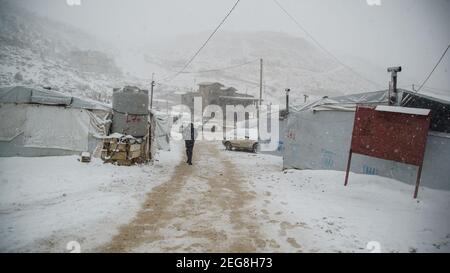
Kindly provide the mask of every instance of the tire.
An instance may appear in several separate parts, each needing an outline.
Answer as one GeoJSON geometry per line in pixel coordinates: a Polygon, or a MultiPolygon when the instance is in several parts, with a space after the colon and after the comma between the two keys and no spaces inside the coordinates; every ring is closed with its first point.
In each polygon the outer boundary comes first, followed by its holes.
{"type": "Polygon", "coordinates": [[[252,152],[255,153],[257,153],[258,149],[258,143],[254,143],[252,148],[252,152]]]}
{"type": "Polygon", "coordinates": [[[225,145],[226,150],[227,150],[231,151],[232,149],[232,144],[230,142],[226,142],[225,145]]]}

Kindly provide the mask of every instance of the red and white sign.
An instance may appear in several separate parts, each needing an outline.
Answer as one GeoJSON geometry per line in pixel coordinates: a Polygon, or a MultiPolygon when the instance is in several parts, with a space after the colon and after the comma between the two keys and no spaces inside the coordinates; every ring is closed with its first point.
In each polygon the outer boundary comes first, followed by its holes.
{"type": "Polygon", "coordinates": [[[416,199],[419,185],[429,126],[430,126],[430,110],[426,109],[400,107],[392,106],[380,106],[374,107],[362,106],[358,106],[355,114],[355,118],[346,176],[345,185],[347,185],[352,153],[356,153],[383,159],[395,161],[418,166],[418,174],[414,196],[416,199]]]}

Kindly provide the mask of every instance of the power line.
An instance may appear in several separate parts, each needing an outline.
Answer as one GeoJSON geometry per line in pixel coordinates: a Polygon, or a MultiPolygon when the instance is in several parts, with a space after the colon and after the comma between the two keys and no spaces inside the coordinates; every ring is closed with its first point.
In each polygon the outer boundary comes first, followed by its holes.
{"type": "MultiPolygon", "coordinates": [[[[428,85],[424,85],[422,89],[425,89],[435,91],[450,92],[450,89],[446,89],[442,88],[434,87],[428,85]]],[[[411,83],[409,84],[404,84],[399,87],[402,88],[411,88],[412,91],[416,91],[417,89],[416,90],[415,86],[420,86],[420,84],[416,83],[411,83]]]]}
{"type": "Polygon", "coordinates": [[[441,88],[431,87],[426,85],[422,87],[425,89],[427,89],[433,91],[449,92],[450,92],[450,89],[445,89],[441,88]]]}
{"type": "Polygon", "coordinates": [[[319,41],[315,39],[313,35],[308,32],[286,9],[276,0],[273,0],[280,9],[298,26],[315,44],[342,66],[346,68],[363,79],[377,86],[383,87],[380,84],[365,77],[359,73],[357,72],[352,68],[341,61],[332,53],[325,48],[319,41]]]}
{"type": "Polygon", "coordinates": [[[255,59],[257,60],[250,61],[243,63],[226,67],[219,68],[213,69],[204,70],[194,71],[185,71],[181,73],[183,74],[197,74],[202,73],[215,72],[227,70],[236,68],[250,64],[254,63],[257,61],[259,61],[259,59],[255,59]]]}
{"type": "MultiPolygon", "coordinates": [[[[442,60],[446,54],[449,48],[450,48],[450,44],[449,44],[436,64],[423,82],[417,90],[415,90],[415,93],[417,93],[423,88],[425,84],[431,76],[442,60]]],[[[406,105],[411,101],[413,97],[409,94],[408,93],[401,102],[401,105],[406,105]]]]}
{"type": "Polygon", "coordinates": [[[449,48],[450,48],[450,44],[449,44],[438,61],[435,66],[434,66],[432,70],[427,77],[423,82],[419,88],[417,89],[416,93],[420,91],[431,76],[442,60],[446,54],[449,48]]]}
{"type": "MultiPolygon", "coordinates": [[[[167,81],[171,81],[183,72],[192,62],[199,54],[201,51],[207,44],[219,29],[225,22],[234,10],[240,1],[241,0],[237,0],[233,6],[219,24],[210,35],[207,39],[202,45],[189,60],[180,71],[177,72],[174,76],[166,78],[166,79],[170,79],[167,81]]],[[[165,80],[164,78],[163,82],[165,80]]]]}

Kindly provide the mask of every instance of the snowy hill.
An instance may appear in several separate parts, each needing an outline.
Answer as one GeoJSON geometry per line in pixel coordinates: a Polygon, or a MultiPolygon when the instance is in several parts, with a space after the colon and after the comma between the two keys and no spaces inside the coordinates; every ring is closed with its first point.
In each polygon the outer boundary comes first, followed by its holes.
{"type": "Polygon", "coordinates": [[[219,81],[226,85],[236,87],[241,92],[257,96],[259,92],[259,58],[264,58],[264,100],[283,104],[284,90],[287,86],[292,89],[291,96],[294,105],[303,102],[303,94],[307,94],[312,98],[375,90],[380,88],[349,71],[305,39],[275,32],[232,32],[222,31],[217,34],[184,73],[172,80],[168,80],[183,66],[208,36],[209,32],[178,36],[170,41],[156,39],[144,46],[127,46],[99,41],[94,37],[76,28],[57,22],[42,18],[6,2],[0,0],[0,86],[11,85],[34,85],[49,86],[57,90],[75,95],[109,102],[112,92],[112,88],[130,84],[148,88],[149,80],[154,72],[158,84],[155,91],[155,98],[171,100],[175,103],[179,102],[176,92],[193,90],[200,81],[219,81]],[[195,72],[220,68],[218,70],[202,73],[195,72]],[[238,65],[251,62],[242,66],[238,65]]]}
{"type": "MultiPolygon", "coordinates": [[[[313,96],[330,96],[381,89],[375,85],[352,73],[305,39],[275,32],[232,32],[222,31],[215,36],[190,66],[186,69],[186,73],[180,75],[171,81],[164,83],[162,89],[175,89],[179,91],[185,87],[194,88],[194,84],[203,81],[219,81],[225,84],[237,87],[240,91],[255,95],[259,94],[259,58],[264,58],[264,98],[269,101],[276,102],[283,102],[284,90],[287,86],[292,89],[291,95],[301,103],[304,93],[313,96]],[[198,71],[210,70],[218,68],[230,68],[224,70],[212,71],[204,73],[194,73],[198,71]],[[252,63],[242,66],[238,65],[248,62],[252,63]]],[[[160,78],[169,77],[179,71],[206,38],[209,33],[198,33],[200,34],[185,35],[159,46],[150,46],[140,51],[144,53],[144,59],[146,63],[142,63],[143,67],[148,66],[144,70],[156,72],[160,78]]],[[[385,73],[384,69],[380,72],[385,73]]]]}
{"type": "Polygon", "coordinates": [[[45,86],[75,95],[104,101],[108,101],[113,87],[124,85],[125,79],[122,72],[117,66],[112,56],[113,51],[91,36],[75,28],[63,24],[39,17],[23,9],[6,2],[0,1],[0,86],[10,85],[45,86]]]}

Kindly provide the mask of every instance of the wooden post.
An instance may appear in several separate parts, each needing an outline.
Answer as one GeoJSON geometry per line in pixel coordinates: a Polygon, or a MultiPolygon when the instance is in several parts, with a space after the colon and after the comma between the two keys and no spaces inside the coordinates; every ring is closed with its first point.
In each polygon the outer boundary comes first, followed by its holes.
{"type": "Polygon", "coordinates": [[[350,148],[349,154],[347,166],[346,171],[345,181],[344,186],[347,186],[348,182],[349,173],[350,169],[352,155],[352,151],[350,148]]]}
{"type": "Polygon", "coordinates": [[[288,88],[285,89],[286,95],[286,115],[290,114],[289,113],[289,95],[290,89],[288,88]]]}
{"type": "Polygon", "coordinates": [[[417,176],[415,189],[414,194],[414,199],[416,199],[418,195],[419,185],[420,185],[420,181],[422,169],[423,162],[419,167],[418,170],[418,172],[417,176]]]}
{"type": "Polygon", "coordinates": [[[263,60],[261,57],[260,62],[260,88],[259,101],[259,105],[263,104],[262,103],[262,99],[263,85],[263,60]]]}

